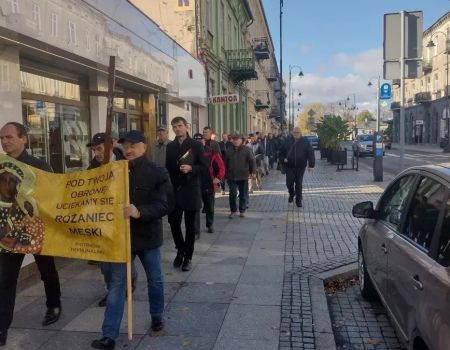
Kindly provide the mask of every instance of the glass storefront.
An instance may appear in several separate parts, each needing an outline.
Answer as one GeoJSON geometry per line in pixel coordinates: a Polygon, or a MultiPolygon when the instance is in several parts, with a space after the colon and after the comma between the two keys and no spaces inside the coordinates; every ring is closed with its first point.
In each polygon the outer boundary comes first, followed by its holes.
{"type": "Polygon", "coordinates": [[[86,169],[89,164],[90,159],[89,150],[86,145],[89,141],[89,117],[87,109],[68,105],[58,104],[50,102],[30,100],[22,100],[23,123],[28,129],[29,137],[28,152],[50,164],[54,171],[60,173],[64,173],[79,170],[86,169]]]}

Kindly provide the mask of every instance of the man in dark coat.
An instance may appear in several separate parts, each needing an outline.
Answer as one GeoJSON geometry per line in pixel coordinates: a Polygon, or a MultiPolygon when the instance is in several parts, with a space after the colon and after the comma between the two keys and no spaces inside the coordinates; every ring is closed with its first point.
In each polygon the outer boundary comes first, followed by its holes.
{"type": "MultiPolygon", "coordinates": [[[[13,319],[17,282],[21,266],[25,255],[16,253],[11,253],[6,249],[0,248],[0,346],[5,346],[7,339],[7,333],[13,319]]],[[[45,290],[47,311],[42,322],[43,327],[49,325],[55,322],[59,319],[61,311],[60,288],[59,276],[55,266],[54,258],[50,256],[34,255],[35,261],[41,275],[45,290]]],[[[9,122],[4,125],[0,132],[0,138],[3,151],[9,156],[21,162],[48,172],[52,172],[51,167],[43,161],[28,154],[25,148],[28,143],[28,137],[26,129],[22,124],[15,122],[9,122]]],[[[4,231],[1,226],[0,231],[4,231]]]]}
{"type": "Polygon", "coordinates": [[[288,137],[280,150],[280,161],[284,161],[286,168],[286,183],[289,193],[289,203],[292,203],[295,196],[297,207],[302,207],[302,183],[305,170],[308,164],[308,170],[313,169],[315,165],[315,160],[314,151],[311,145],[306,138],[303,138],[299,127],[294,127],[292,137],[288,137]]]}
{"type": "MultiPolygon", "coordinates": [[[[222,141],[219,142],[219,148],[220,146],[222,160],[225,161],[226,153],[229,148],[233,147],[233,145],[231,141],[229,141],[229,135],[225,133],[222,136],[222,141]]],[[[220,187],[222,191],[222,195],[225,195],[225,179],[223,179],[220,183],[220,187]]]]}
{"type": "Polygon", "coordinates": [[[203,156],[203,148],[201,144],[189,137],[187,130],[187,121],[182,117],[175,117],[171,122],[172,127],[176,136],[175,140],[171,142],[167,145],[166,156],[166,165],[173,185],[175,197],[175,207],[169,216],[169,222],[177,251],[176,257],[173,263],[174,267],[178,267],[182,266],[182,271],[189,271],[192,266],[191,262],[194,249],[195,240],[195,236],[200,229],[196,224],[196,216],[201,207],[201,173],[203,167],[208,167],[208,162],[203,156]],[[183,213],[185,222],[186,233],[184,239],[181,228],[181,224],[183,213]]]}
{"type": "MultiPolygon", "coordinates": [[[[146,158],[146,141],[144,136],[140,131],[130,130],[119,142],[123,143],[124,155],[129,162],[129,188],[130,204],[124,207],[124,216],[130,219],[131,243],[131,251],[133,260],[138,256],[144,268],[147,278],[148,297],[149,299],[152,331],[159,331],[163,329],[164,296],[164,287],[160,249],[163,239],[162,217],[168,214],[172,195],[172,188],[167,170],[163,167],[157,165],[146,158]]],[[[115,341],[119,334],[120,326],[123,315],[126,290],[126,263],[102,263],[102,271],[106,274],[105,278],[108,282],[108,292],[107,301],[102,328],[102,338],[95,340],[91,343],[92,348],[112,350],[115,346],[115,341]]]]}

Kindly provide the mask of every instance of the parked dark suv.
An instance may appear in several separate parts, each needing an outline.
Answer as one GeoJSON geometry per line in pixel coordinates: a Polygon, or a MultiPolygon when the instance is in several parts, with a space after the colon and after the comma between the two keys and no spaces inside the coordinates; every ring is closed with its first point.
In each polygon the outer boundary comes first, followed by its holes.
{"type": "Polygon", "coordinates": [[[450,168],[450,163],[410,168],[398,175],[386,189],[374,209],[373,202],[363,202],[354,206],[353,213],[355,217],[367,219],[359,232],[358,243],[358,257],[360,288],[363,296],[370,300],[379,296],[386,308],[402,340],[409,350],[450,350],[450,168]]]}

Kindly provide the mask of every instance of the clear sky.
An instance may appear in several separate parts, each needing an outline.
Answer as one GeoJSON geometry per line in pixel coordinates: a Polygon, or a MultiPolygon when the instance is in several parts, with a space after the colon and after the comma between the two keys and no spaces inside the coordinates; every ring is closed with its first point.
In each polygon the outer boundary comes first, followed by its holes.
{"type": "MultiPolygon", "coordinates": [[[[383,14],[404,11],[423,11],[424,31],[450,10],[450,0],[284,0],[283,13],[283,78],[288,83],[289,65],[296,65],[301,67],[305,76],[301,78],[297,76],[299,69],[293,68],[293,88],[302,91],[301,104],[312,102],[333,103],[355,94],[357,106],[361,110],[374,108],[376,91],[367,86],[367,82],[372,78],[382,74],[383,14]]],[[[268,21],[279,65],[280,42],[279,31],[279,0],[262,0],[268,21]]],[[[372,81],[376,84],[376,79],[372,81]]]]}

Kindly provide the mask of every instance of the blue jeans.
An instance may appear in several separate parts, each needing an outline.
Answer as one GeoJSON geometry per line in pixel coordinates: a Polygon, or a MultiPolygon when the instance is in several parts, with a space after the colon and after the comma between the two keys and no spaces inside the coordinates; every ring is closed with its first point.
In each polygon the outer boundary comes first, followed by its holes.
{"type": "MultiPolygon", "coordinates": [[[[124,310],[126,283],[126,264],[122,263],[102,263],[102,270],[108,283],[107,287],[108,291],[107,301],[102,328],[103,337],[107,337],[115,340],[119,337],[119,332],[124,310]]],[[[149,312],[152,318],[157,318],[162,317],[164,310],[164,285],[161,264],[160,248],[143,250],[133,253],[133,260],[138,256],[144,268],[147,277],[148,295],[150,306],[149,312]]]]}
{"type": "Polygon", "coordinates": [[[230,211],[234,213],[237,211],[236,199],[238,188],[239,190],[239,212],[245,212],[247,208],[248,202],[248,180],[232,181],[228,179],[229,193],[229,199],[230,211]]]}

